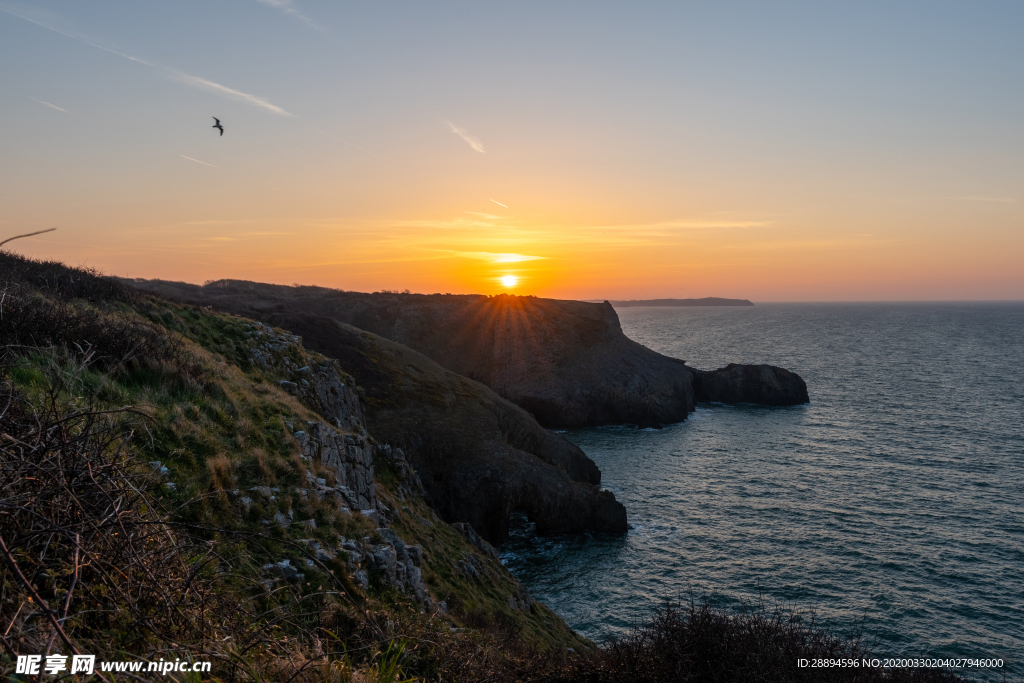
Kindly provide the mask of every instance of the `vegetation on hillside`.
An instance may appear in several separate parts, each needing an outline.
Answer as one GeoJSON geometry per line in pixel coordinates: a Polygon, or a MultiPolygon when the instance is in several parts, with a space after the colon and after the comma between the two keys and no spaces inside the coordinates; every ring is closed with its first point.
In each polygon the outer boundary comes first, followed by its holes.
{"type": "MultiPolygon", "coordinates": [[[[213,661],[213,681],[470,681],[883,680],[880,672],[796,669],[798,657],[867,655],[859,640],[839,637],[769,612],[729,615],[700,606],[664,612],[628,637],[598,649],[572,632],[543,604],[510,605],[522,589],[492,555],[440,520],[424,500],[402,484],[402,473],[385,457],[375,462],[377,497],[395,514],[389,525],[403,540],[423,546],[423,579],[436,600],[447,603],[447,610],[427,610],[371,573],[366,589],[355,582],[344,550],[329,559],[312,551],[313,542],[337,548],[339,539],[375,539],[375,522],[298,492],[308,477],[331,479],[331,471],[301,458],[293,432],[319,416],[280,386],[281,376],[251,360],[253,321],[143,295],[97,273],[0,253],[0,590],[0,674],[8,675],[18,654],[88,653],[102,660],[191,659],[213,661]],[[302,571],[286,577],[267,570],[285,560],[302,571]],[[271,487],[275,495],[242,500],[253,486],[271,487]],[[457,569],[470,560],[478,572],[457,569]]],[[[937,673],[919,672],[884,680],[947,680],[937,673]]],[[[326,360],[298,347],[294,363],[326,360]]],[[[196,675],[171,673],[154,679],[188,681],[196,675]]]]}
{"type": "MultiPolygon", "coordinates": [[[[4,544],[0,614],[7,665],[17,653],[84,652],[110,659],[194,657],[215,660],[214,674],[225,679],[289,678],[299,672],[309,680],[366,676],[395,666],[421,676],[470,681],[479,669],[517,669],[547,656],[540,653],[587,645],[541,604],[525,612],[507,605],[519,586],[501,566],[436,517],[425,503],[395,491],[386,461],[379,465],[378,495],[390,508],[409,510],[391,525],[403,538],[424,548],[423,577],[437,599],[451,603],[447,614],[424,613],[414,602],[375,580],[365,592],[354,584],[342,551],[333,561],[316,560],[308,540],[336,547],[338,537],[373,539],[377,525],[361,515],[343,515],[326,503],[296,493],[312,464],[300,460],[293,430],[318,416],[279,387],[279,377],[249,360],[251,321],[141,295],[95,273],[1,254],[0,259],[2,412],[0,416],[0,537],[4,544]],[[264,568],[283,559],[303,568],[302,579],[274,579],[264,568]],[[275,488],[273,499],[239,505],[240,493],[256,485],[275,488]],[[475,554],[483,575],[474,579],[453,571],[456,561],[475,554]],[[295,524],[265,524],[275,513],[294,513],[295,524]],[[429,525],[406,523],[413,518],[431,520],[429,525]]],[[[313,476],[329,478],[332,472],[313,469],[313,476]]]]}

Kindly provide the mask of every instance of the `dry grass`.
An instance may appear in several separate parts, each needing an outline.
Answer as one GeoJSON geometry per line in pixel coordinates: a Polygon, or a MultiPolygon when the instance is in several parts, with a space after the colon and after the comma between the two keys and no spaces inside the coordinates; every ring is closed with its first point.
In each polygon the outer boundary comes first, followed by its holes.
{"type": "Polygon", "coordinates": [[[846,634],[840,634],[817,623],[813,617],[779,606],[772,607],[759,603],[734,611],[716,608],[706,602],[698,603],[692,600],[687,605],[667,605],[650,620],[620,640],[610,642],[592,655],[582,657],[550,680],[565,683],[649,683],[686,682],[745,683],[751,681],[835,683],[908,683],[912,682],[931,683],[963,681],[962,677],[937,669],[884,669],[859,667],[814,668],[798,666],[798,659],[843,659],[860,661],[878,656],[859,630],[846,634]]]}

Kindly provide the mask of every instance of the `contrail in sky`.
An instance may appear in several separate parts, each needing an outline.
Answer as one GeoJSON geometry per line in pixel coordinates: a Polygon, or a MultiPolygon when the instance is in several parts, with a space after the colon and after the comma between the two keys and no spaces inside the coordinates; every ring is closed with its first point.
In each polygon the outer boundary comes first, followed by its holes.
{"type": "Polygon", "coordinates": [[[69,111],[51,103],[29,96],[29,98],[41,104],[51,108],[62,112],[72,114],[69,111]]]}
{"type": "Polygon", "coordinates": [[[181,157],[191,161],[205,165],[222,170],[222,168],[206,162],[196,159],[183,155],[179,155],[181,157]]]}
{"type": "Polygon", "coordinates": [[[490,201],[494,202],[494,203],[507,209],[509,208],[508,206],[503,204],[503,203],[496,201],[498,200],[490,199],[490,201]]]}
{"type": "Polygon", "coordinates": [[[319,31],[324,30],[303,14],[296,8],[291,0],[257,0],[263,4],[281,10],[286,13],[294,16],[313,28],[319,31]]]}
{"type": "Polygon", "coordinates": [[[162,71],[174,80],[193,87],[211,92],[266,109],[280,115],[293,116],[289,112],[259,97],[198,77],[194,76],[129,55],[110,48],[76,34],[59,29],[6,8],[0,7],[1,11],[46,29],[76,40],[92,47],[111,53],[128,60],[162,71]]]}
{"type": "Polygon", "coordinates": [[[232,98],[256,106],[267,109],[275,113],[287,116],[292,116],[289,112],[259,97],[233,89],[205,79],[169,69],[172,78],[187,85],[232,98]]]}
{"type": "Polygon", "coordinates": [[[452,132],[458,135],[474,150],[480,153],[485,153],[485,149],[483,143],[479,140],[471,135],[464,129],[458,126],[450,121],[446,121],[452,132]]]}
{"type": "Polygon", "coordinates": [[[966,196],[957,198],[955,199],[966,201],[995,202],[998,203],[1015,203],[1017,199],[1006,197],[997,197],[975,196],[966,196]]]}

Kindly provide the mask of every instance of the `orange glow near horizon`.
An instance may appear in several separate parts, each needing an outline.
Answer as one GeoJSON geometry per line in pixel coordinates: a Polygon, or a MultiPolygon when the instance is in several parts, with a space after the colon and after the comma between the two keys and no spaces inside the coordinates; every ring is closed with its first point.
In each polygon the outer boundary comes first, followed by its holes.
{"type": "Polygon", "coordinates": [[[316,285],[359,291],[394,290],[494,294],[510,290],[550,298],[629,299],[722,296],[758,300],[1024,299],[1019,265],[1024,259],[1024,238],[994,226],[1012,221],[1018,211],[1013,204],[984,205],[992,228],[965,234],[941,227],[938,215],[857,216],[832,221],[827,232],[806,218],[771,215],[714,216],[664,221],[553,225],[539,217],[453,214],[436,220],[347,221],[295,220],[181,220],[135,229],[131,215],[121,217],[121,226],[100,231],[79,225],[10,244],[22,254],[93,267],[113,275],[201,282],[223,278],[316,285]]]}
{"type": "MultiPolygon", "coordinates": [[[[350,290],[496,294],[514,288],[516,293],[567,299],[633,299],[719,296],[765,301],[854,300],[1024,299],[1022,205],[1012,198],[946,197],[904,200],[902,191],[879,191],[816,203],[778,183],[775,194],[725,178],[674,195],[668,184],[620,187],[590,170],[559,169],[539,182],[531,177],[532,165],[498,173],[490,181],[469,178],[463,186],[427,175],[393,179],[371,158],[358,161],[372,167],[337,196],[314,185],[275,185],[280,191],[263,191],[261,174],[243,169],[208,180],[218,170],[184,162],[143,181],[144,174],[115,176],[92,189],[90,177],[69,189],[41,183],[4,205],[0,237],[58,225],[58,231],[10,243],[18,253],[92,267],[113,275],[201,282],[222,279],[315,285],[350,290]],[[489,201],[489,185],[501,184],[504,208],[489,201]],[[512,286],[501,279],[510,274],[518,279],[512,286]]],[[[825,193],[827,188],[802,187],[801,191],[825,193]]]]}

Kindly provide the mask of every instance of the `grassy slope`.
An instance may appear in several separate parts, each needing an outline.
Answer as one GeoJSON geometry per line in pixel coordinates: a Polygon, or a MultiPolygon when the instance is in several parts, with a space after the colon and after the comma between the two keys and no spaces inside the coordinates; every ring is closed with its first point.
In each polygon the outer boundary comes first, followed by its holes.
{"type": "MultiPolygon", "coordinates": [[[[220,390],[162,402],[159,414],[160,434],[154,444],[154,459],[163,460],[183,483],[179,485],[181,498],[212,492],[266,485],[281,488],[276,510],[254,506],[244,523],[255,531],[260,520],[295,507],[297,519],[317,518],[316,532],[302,531],[297,535],[317,538],[328,546],[339,534],[360,539],[368,530],[363,519],[336,515],[328,504],[309,503],[286,491],[300,484],[306,465],[297,459],[298,448],[285,423],[296,425],[318,417],[277,386],[278,377],[248,361],[250,320],[155,300],[147,308],[147,317],[197,343],[207,355],[207,363],[218,369],[220,390]]],[[[479,552],[451,527],[437,519],[425,501],[396,492],[397,481],[388,475],[387,463],[378,461],[377,494],[392,511],[407,507],[413,512],[396,518],[391,527],[407,542],[424,547],[424,579],[436,599],[462,602],[462,613],[474,622],[494,620],[513,624],[527,642],[540,646],[584,644],[543,604],[526,613],[508,608],[509,597],[519,593],[519,585],[498,562],[479,552]],[[486,581],[467,578],[455,571],[455,564],[467,553],[475,554],[486,568],[486,581]],[[422,525],[415,517],[431,520],[431,526],[422,525]]],[[[235,509],[224,504],[226,497],[219,496],[199,513],[218,523],[233,523],[235,509]]],[[[322,358],[302,349],[305,358],[293,359],[301,366],[322,358]]],[[[329,472],[319,471],[316,476],[330,476],[329,472]]]]}
{"type": "MultiPolygon", "coordinates": [[[[75,346],[68,354],[49,344],[7,349],[8,383],[29,404],[41,404],[52,387],[55,374],[75,379],[61,388],[61,399],[72,405],[90,404],[93,410],[134,406],[148,415],[129,444],[137,470],[149,471],[145,463],[158,460],[170,470],[164,479],[153,481],[150,491],[178,522],[231,533],[198,532],[216,542],[248,533],[257,538],[264,559],[292,558],[294,565],[303,561],[301,547],[290,542],[301,538],[317,538],[325,548],[336,548],[339,533],[348,538],[374,537],[374,525],[363,517],[340,514],[331,504],[299,497],[292,489],[301,486],[309,465],[298,457],[298,445],[290,434],[319,417],[277,386],[279,377],[249,361],[251,320],[144,296],[128,302],[55,296],[44,288],[29,293],[30,306],[64,305],[81,314],[141,327],[176,341],[178,360],[144,359],[127,363],[104,362],[102,348],[89,364],[75,346]],[[256,484],[280,488],[275,500],[263,502],[258,495],[247,512],[237,501],[256,484]],[[293,509],[295,522],[289,529],[263,523],[277,512],[286,513],[293,509]],[[315,518],[315,531],[299,522],[315,518]]],[[[387,463],[379,463],[378,495],[392,510],[410,510],[397,515],[392,528],[407,542],[424,546],[423,577],[435,600],[447,599],[453,608],[444,620],[454,628],[499,631],[523,644],[544,649],[589,646],[540,602],[526,612],[509,608],[509,597],[520,593],[520,586],[497,561],[476,549],[454,529],[439,520],[421,497],[401,494],[387,463]],[[485,569],[478,579],[456,572],[455,564],[471,553],[485,569]]],[[[415,613],[410,600],[372,581],[369,595],[362,595],[345,576],[342,580],[362,611],[415,613]]],[[[302,365],[318,358],[300,348],[294,361],[302,365]]],[[[346,573],[340,561],[330,566],[340,574],[346,573]]],[[[314,471],[315,476],[331,479],[330,471],[314,471]]],[[[341,600],[339,609],[353,609],[350,603],[341,600]]]]}

